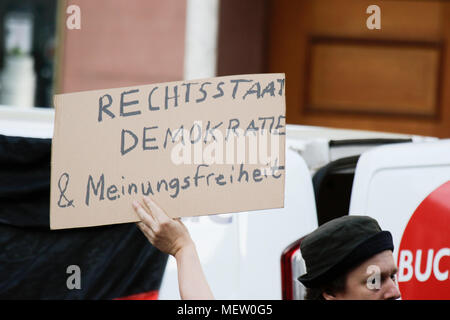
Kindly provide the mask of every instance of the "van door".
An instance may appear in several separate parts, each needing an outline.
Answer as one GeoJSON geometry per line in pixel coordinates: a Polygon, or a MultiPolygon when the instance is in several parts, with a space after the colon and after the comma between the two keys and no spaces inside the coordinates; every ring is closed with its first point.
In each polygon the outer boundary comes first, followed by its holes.
{"type": "Polygon", "coordinates": [[[350,214],[367,215],[377,219],[382,229],[391,231],[395,245],[394,253],[399,269],[398,280],[403,299],[450,299],[450,291],[448,287],[450,260],[450,140],[441,140],[436,142],[410,143],[382,146],[362,154],[356,168],[351,197],[350,214]]]}

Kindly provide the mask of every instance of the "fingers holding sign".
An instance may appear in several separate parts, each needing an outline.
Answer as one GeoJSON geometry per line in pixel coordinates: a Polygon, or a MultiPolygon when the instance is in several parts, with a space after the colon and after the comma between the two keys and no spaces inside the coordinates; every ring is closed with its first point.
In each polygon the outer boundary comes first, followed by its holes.
{"type": "Polygon", "coordinates": [[[174,256],[183,248],[192,244],[192,241],[187,229],[179,219],[171,219],[154,201],[147,197],[144,197],[144,203],[143,205],[136,201],[133,202],[133,208],[141,220],[137,225],[148,239],[155,247],[164,252],[174,256]]]}
{"type": "Polygon", "coordinates": [[[177,262],[180,297],[183,299],[193,299],[197,300],[206,299],[213,299],[214,297],[202,269],[196,249],[187,229],[180,219],[172,219],[153,201],[149,197],[144,197],[144,204],[134,201],[132,206],[142,221],[136,224],[153,245],[160,250],[175,257],[177,262]]]}

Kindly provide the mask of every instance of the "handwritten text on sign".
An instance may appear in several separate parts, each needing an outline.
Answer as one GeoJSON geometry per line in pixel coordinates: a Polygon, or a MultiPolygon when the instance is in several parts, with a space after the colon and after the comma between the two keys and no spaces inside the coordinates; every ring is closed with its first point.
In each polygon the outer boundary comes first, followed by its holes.
{"type": "Polygon", "coordinates": [[[52,149],[51,204],[50,222],[52,229],[80,227],[139,221],[131,207],[131,201],[146,195],[153,197],[171,217],[192,216],[283,207],[284,200],[285,96],[285,79],[283,74],[262,74],[221,77],[201,80],[168,83],[55,95],[55,125],[52,149]]]}

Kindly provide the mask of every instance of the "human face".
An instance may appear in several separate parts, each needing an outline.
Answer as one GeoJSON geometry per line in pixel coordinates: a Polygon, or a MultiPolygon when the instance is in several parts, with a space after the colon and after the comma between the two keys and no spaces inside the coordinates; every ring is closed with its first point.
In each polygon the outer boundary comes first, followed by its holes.
{"type": "Polygon", "coordinates": [[[368,300],[400,299],[400,294],[397,281],[397,268],[395,264],[392,252],[390,250],[386,250],[370,258],[357,267],[352,270],[347,274],[345,291],[331,295],[324,292],[324,298],[329,299],[368,300]]]}

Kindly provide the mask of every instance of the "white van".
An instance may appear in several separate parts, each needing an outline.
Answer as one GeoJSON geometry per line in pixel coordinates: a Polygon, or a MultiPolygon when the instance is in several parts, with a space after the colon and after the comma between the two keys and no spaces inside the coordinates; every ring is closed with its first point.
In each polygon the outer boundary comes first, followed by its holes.
{"type": "MultiPolygon", "coordinates": [[[[285,207],[281,209],[186,219],[185,223],[196,243],[207,278],[217,299],[303,299],[305,289],[296,278],[306,271],[299,248],[301,239],[319,225],[339,216],[350,214],[368,215],[377,219],[382,227],[393,234],[396,259],[400,251],[399,286],[404,299],[449,299],[448,280],[450,248],[450,185],[450,141],[428,137],[350,130],[288,125],[286,140],[286,170],[285,207]],[[438,229],[433,229],[433,224],[418,226],[413,219],[422,202],[439,189],[438,203],[427,215],[439,219],[438,229]],[[410,223],[416,224],[408,236],[413,239],[403,244],[410,223]],[[426,244],[421,238],[434,240],[426,244]]],[[[160,292],[160,299],[179,299],[175,260],[169,257],[160,292]]]]}

